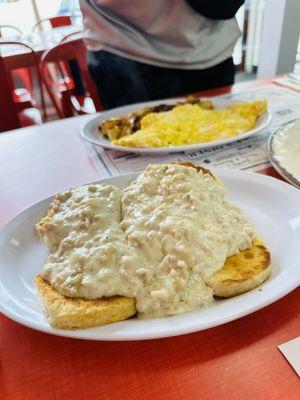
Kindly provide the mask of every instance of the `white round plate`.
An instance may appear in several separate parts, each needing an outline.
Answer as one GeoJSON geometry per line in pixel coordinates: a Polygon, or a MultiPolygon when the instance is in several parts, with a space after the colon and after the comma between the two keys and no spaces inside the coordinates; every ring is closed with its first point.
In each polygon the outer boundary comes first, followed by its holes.
{"type": "MultiPolygon", "coordinates": [[[[261,287],[239,296],[233,298],[215,301],[210,305],[187,313],[169,317],[144,319],[133,318],[125,321],[99,327],[81,330],[59,330],[50,327],[45,316],[33,282],[34,277],[39,271],[46,260],[47,250],[38,238],[34,227],[36,222],[45,214],[51,198],[46,199],[25,210],[8,223],[0,233],[0,310],[8,317],[24,325],[50,334],[90,340],[140,340],[174,336],[198,331],[219,325],[242,317],[266,306],[287,294],[300,284],[300,261],[299,257],[300,239],[300,192],[289,184],[263,175],[232,170],[215,169],[216,173],[222,180],[229,191],[229,199],[242,208],[248,217],[254,224],[258,235],[264,240],[270,251],[273,265],[271,277],[261,287]],[[17,247],[15,241],[20,242],[17,247]]],[[[106,179],[100,182],[125,187],[137,174],[106,179]]]]}
{"type": "Polygon", "coordinates": [[[274,132],[269,136],[267,147],[267,154],[270,162],[276,171],[285,179],[299,189],[300,189],[300,181],[295,178],[290,172],[281,165],[280,160],[274,148],[274,141],[277,135],[282,133],[285,135],[289,135],[289,129],[293,127],[296,124],[300,126],[300,119],[296,119],[285,124],[281,126],[274,132]]]}
{"type": "MultiPolygon", "coordinates": [[[[189,152],[213,146],[220,145],[236,141],[256,134],[267,127],[271,121],[272,117],[268,111],[258,119],[254,129],[230,138],[222,139],[210,142],[202,143],[197,143],[190,145],[171,147],[143,148],[118,146],[112,144],[111,141],[104,137],[99,129],[99,126],[102,121],[115,117],[127,114],[145,107],[149,107],[161,104],[173,104],[185,100],[184,98],[178,99],[170,99],[141,103],[137,103],[133,105],[116,108],[109,111],[103,112],[85,124],[81,131],[81,134],[84,139],[93,144],[108,149],[118,151],[136,153],[145,153],[147,154],[162,153],[189,152]]],[[[233,102],[227,99],[219,98],[221,99],[214,99],[213,102],[216,108],[224,108],[231,105],[233,102]]]]}

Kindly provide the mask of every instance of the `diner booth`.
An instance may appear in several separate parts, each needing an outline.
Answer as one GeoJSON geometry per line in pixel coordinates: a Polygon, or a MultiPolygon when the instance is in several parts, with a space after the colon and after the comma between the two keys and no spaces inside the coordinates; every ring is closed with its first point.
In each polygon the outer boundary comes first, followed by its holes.
{"type": "Polygon", "coordinates": [[[139,2],[108,0],[0,0],[0,343],[1,351],[0,398],[5,400],[101,397],[105,399],[300,399],[300,351],[300,52],[300,2],[296,0],[152,1],[139,2]]]}

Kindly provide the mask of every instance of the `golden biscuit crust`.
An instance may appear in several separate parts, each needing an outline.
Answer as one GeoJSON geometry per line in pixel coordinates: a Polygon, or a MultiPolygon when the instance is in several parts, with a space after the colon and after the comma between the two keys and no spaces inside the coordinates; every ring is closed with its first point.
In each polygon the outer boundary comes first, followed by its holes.
{"type": "Polygon", "coordinates": [[[115,297],[98,299],[94,300],[89,300],[77,298],[68,298],[58,293],[41,275],[37,275],[34,280],[45,309],[50,325],[55,328],[62,329],[80,329],[98,326],[124,320],[132,316],[136,313],[135,304],[135,299],[116,296],[115,297]]]}
{"type": "Polygon", "coordinates": [[[227,259],[223,268],[206,280],[206,284],[213,289],[214,296],[223,297],[232,297],[243,293],[253,289],[260,285],[269,277],[271,270],[271,259],[270,254],[266,246],[259,238],[255,238],[251,248],[241,251],[237,254],[232,256],[227,259]]]}

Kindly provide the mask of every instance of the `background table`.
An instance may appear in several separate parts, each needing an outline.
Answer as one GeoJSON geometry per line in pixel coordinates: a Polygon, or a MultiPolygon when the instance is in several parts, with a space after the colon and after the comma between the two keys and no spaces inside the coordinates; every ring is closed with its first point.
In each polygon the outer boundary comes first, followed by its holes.
{"type": "MultiPolygon", "coordinates": [[[[299,288],[279,301],[255,313],[225,325],[197,333],[166,339],[137,342],[87,342],[51,336],[24,327],[0,315],[0,398],[4,400],[63,399],[165,399],[208,399],[237,400],[244,399],[267,400],[295,400],[300,398],[299,379],[278,350],[277,345],[296,337],[300,332],[300,290],[299,288]]],[[[48,123],[42,126],[26,128],[0,134],[0,226],[22,209],[57,191],[98,179],[99,175],[84,145],[77,134],[79,129],[91,116],[86,116],[48,123]]],[[[212,91],[206,94],[215,94],[238,90],[270,82],[264,80],[212,91]]],[[[269,168],[261,172],[277,176],[273,169],[269,168]]]]}
{"type": "Polygon", "coordinates": [[[75,25],[71,25],[65,27],[57,28],[50,31],[41,32],[37,32],[28,36],[22,36],[18,38],[7,38],[3,37],[0,41],[0,55],[6,59],[5,61],[8,68],[12,69],[20,65],[26,65],[28,57],[29,51],[17,45],[3,45],[1,48],[1,40],[5,42],[5,41],[16,40],[23,41],[31,46],[40,58],[43,53],[59,43],[66,35],[74,33],[79,32],[79,27],[75,25]]]}

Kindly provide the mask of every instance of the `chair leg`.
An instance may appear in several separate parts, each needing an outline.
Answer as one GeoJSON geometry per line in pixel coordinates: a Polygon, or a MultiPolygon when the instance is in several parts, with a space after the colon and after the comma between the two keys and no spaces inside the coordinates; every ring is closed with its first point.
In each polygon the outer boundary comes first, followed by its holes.
{"type": "Polygon", "coordinates": [[[63,113],[65,118],[74,116],[72,103],[71,99],[72,91],[70,90],[63,90],[61,93],[61,101],[63,113]]]}

